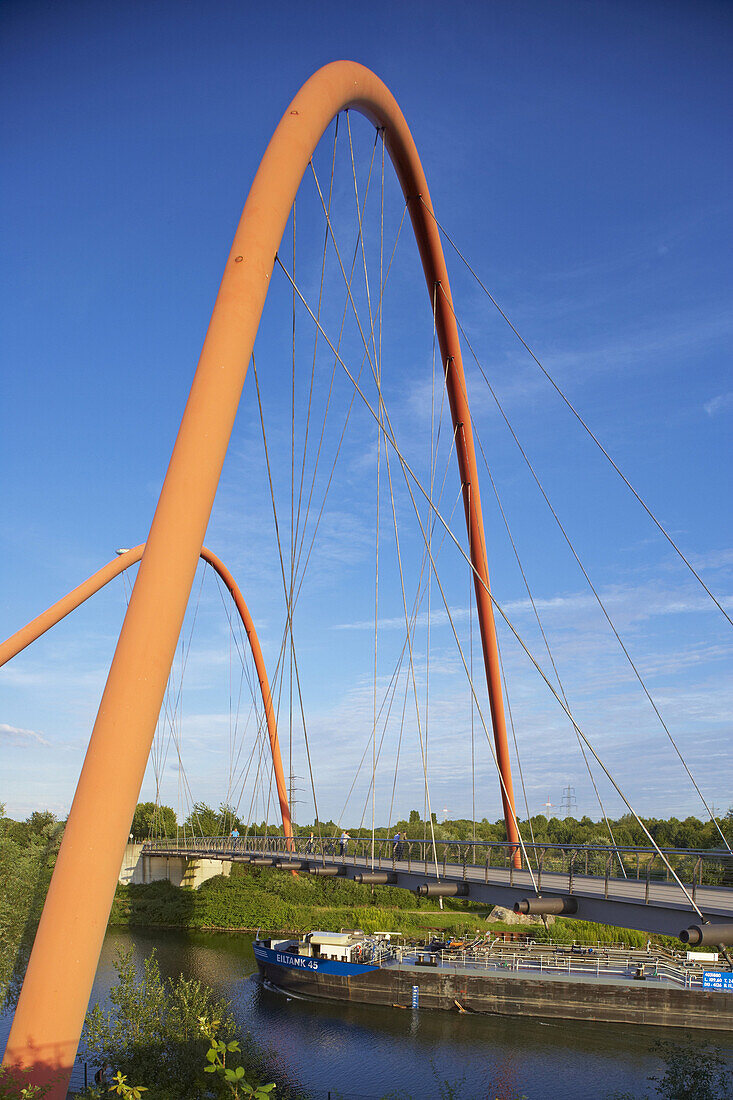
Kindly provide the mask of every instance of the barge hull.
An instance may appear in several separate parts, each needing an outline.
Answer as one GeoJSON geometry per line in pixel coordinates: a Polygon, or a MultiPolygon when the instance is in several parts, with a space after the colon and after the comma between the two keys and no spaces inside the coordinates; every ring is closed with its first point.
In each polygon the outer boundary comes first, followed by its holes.
{"type": "Polygon", "coordinates": [[[260,971],[276,986],[302,995],[331,1000],[405,1007],[411,1006],[414,986],[418,987],[420,1008],[455,1010],[456,1000],[465,1009],[473,1012],[517,1016],[725,1031],[733,1031],[733,993],[669,988],[640,982],[631,984],[586,981],[540,980],[524,977],[470,975],[445,969],[420,969],[409,967],[385,967],[354,976],[304,972],[259,961],[260,971]]]}

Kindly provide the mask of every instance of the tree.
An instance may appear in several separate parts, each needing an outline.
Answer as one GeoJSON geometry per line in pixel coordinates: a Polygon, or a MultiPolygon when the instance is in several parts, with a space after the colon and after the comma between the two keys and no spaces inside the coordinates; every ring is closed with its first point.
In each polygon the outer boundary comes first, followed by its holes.
{"type": "Polygon", "coordinates": [[[236,808],[222,801],[219,808],[219,830],[220,834],[225,836],[230,834],[235,828],[241,833],[245,831],[245,827],[237,812],[236,808]]]}
{"type": "MultiPolygon", "coordinates": [[[[648,1080],[656,1086],[655,1095],[663,1100],[730,1100],[732,1094],[728,1067],[719,1049],[704,1041],[687,1042],[681,1041],[670,1042],[662,1040],[655,1043],[655,1049],[664,1062],[664,1073],[660,1076],[651,1075],[648,1080]]],[[[615,1092],[610,1100],[642,1100],[636,1094],[627,1092],[615,1092]]]]}
{"type": "MultiPolygon", "coordinates": [[[[227,1001],[216,999],[211,989],[200,982],[180,975],[177,979],[163,979],[154,952],[145,960],[143,974],[137,974],[131,950],[120,953],[115,964],[119,980],[109,993],[110,1010],[106,1012],[97,1004],[87,1015],[82,1036],[85,1057],[96,1065],[106,1065],[132,1083],[146,1086],[145,1100],[197,1100],[210,1096],[231,1096],[227,1080],[209,1076],[205,1067],[211,1064],[207,1057],[212,1038],[227,1045],[241,1041],[227,1001]]],[[[249,1041],[241,1058],[257,1073],[260,1068],[254,1048],[249,1041]]]]}
{"type": "Polygon", "coordinates": [[[135,839],[143,839],[156,836],[174,836],[177,828],[176,814],[172,808],[151,802],[144,802],[137,805],[133,817],[131,829],[132,834],[135,839]]]}
{"type": "Polygon", "coordinates": [[[34,814],[22,824],[3,817],[4,807],[0,806],[0,1005],[7,996],[14,998],[23,974],[48,887],[63,829],[52,814],[34,814]]]}
{"type": "Polygon", "coordinates": [[[649,1079],[655,1083],[657,1094],[665,1100],[724,1100],[731,1096],[728,1068],[718,1049],[706,1042],[684,1043],[661,1041],[655,1045],[665,1063],[665,1073],[660,1077],[653,1076],[649,1079]]]}
{"type": "Polygon", "coordinates": [[[409,817],[409,825],[415,825],[420,823],[421,819],[419,811],[415,809],[411,809],[409,817]]]}
{"type": "Polygon", "coordinates": [[[195,835],[205,837],[222,836],[222,820],[220,814],[203,802],[195,802],[191,813],[185,823],[195,835]]]}

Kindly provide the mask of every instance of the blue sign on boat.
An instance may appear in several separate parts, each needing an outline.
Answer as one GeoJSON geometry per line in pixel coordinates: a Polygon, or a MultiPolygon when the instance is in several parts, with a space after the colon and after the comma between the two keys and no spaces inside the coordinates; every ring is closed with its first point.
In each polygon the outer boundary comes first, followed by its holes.
{"type": "Polygon", "coordinates": [[[412,990],[412,1008],[415,1009],[419,1007],[419,988],[417,985],[413,985],[412,990]]]}
{"type": "Polygon", "coordinates": [[[733,973],[716,971],[712,972],[703,972],[703,989],[716,990],[733,990],[733,973]]]}
{"type": "Polygon", "coordinates": [[[350,963],[345,961],[299,956],[290,951],[266,948],[260,942],[256,941],[253,945],[255,958],[260,963],[265,963],[290,970],[299,970],[309,973],[315,972],[349,977],[361,975],[379,969],[378,965],[372,964],[350,963]]]}

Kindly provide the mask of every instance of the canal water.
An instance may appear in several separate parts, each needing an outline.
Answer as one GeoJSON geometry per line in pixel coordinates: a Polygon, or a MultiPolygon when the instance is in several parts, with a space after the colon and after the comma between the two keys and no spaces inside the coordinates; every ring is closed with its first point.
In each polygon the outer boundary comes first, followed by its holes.
{"type": "MultiPolygon", "coordinates": [[[[103,1003],[115,978],[114,961],[119,948],[132,948],[138,966],[155,946],[163,976],[184,975],[203,981],[232,1002],[232,1012],[242,1028],[271,1052],[271,1064],[310,1100],[376,1100],[385,1096],[416,1100],[512,1100],[521,1096],[531,1100],[604,1100],[618,1091],[647,1096],[647,1078],[661,1067],[653,1045],[660,1038],[681,1040],[682,1032],[659,1029],[423,1011],[290,999],[263,987],[257,975],[250,938],[245,935],[116,930],[106,936],[91,999],[103,1003]]],[[[733,1066],[733,1037],[725,1033],[709,1034],[733,1066]]],[[[8,1015],[0,1019],[0,1050],[4,1047],[10,1023],[8,1015]]],[[[83,1084],[83,1066],[77,1066],[72,1084],[83,1084]]]]}

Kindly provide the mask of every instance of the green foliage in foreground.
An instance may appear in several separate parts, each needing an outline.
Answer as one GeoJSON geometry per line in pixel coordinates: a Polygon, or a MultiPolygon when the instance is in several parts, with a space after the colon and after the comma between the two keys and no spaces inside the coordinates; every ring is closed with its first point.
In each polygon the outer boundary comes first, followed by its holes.
{"type": "Polygon", "coordinates": [[[7,998],[13,999],[22,976],[46,895],[63,827],[51,813],[34,813],[25,822],[16,822],[3,816],[4,808],[0,804],[0,1007],[7,998]]]}
{"type": "MultiPolygon", "coordinates": [[[[154,951],[145,961],[143,975],[138,974],[130,951],[121,951],[116,962],[118,981],[109,993],[110,1009],[106,1011],[97,1004],[87,1015],[82,1036],[83,1057],[97,1066],[112,1067],[117,1094],[130,1097],[137,1091],[145,1091],[144,1100],[199,1100],[210,1097],[265,1097],[272,1089],[251,1084],[251,1078],[260,1074],[263,1059],[249,1038],[242,1040],[227,1000],[217,1000],[209,987],[196,980],[181,976],[163,981],[154,951]]],[[[83,1094],[91,1099],[103,1096],[104,1087],[93,1087],[83,1094]]]]}
{"type": "Polygon", "coordinates": [[[52,1085],[39,1086],[31,1084],[24,1084],[16,1078],[14,1074],[0,1065],[0,1100],[40,1100],[49,1093],[52,1085]]]}
{"type": "MultiPolygon", "coordinates": [[[[650,1075],[648,1081],[654,1092],[613,1092],[607,1100],[730,1100],[733,1095],[729,1068],[719,1048],[703,1041],[664,1041],[655,1044],[655,1049],[662,1061],[661,1075],[650,1075]]],[[[235,1100],[272,1100],[275,1084],[261,1085],[252,1084],[242,1066],[233,1066],[231,1055],[238,1057],[240,1052],[237,1040],[226,1042],[217,1038],[218,1021],[208,1022],[202,1017],[198,1024],[210,1048],[205,1052],[204,1072],[218,1077],[211,1084],[214,1091],[203,1085],[196,1094],[203,1100],[208,1097],[231,1097],[235,1100]]],[[[117,1070],[110,1090],[92,1088],[82,1095],[89,1100],[101,1100],[108,1092],[122,1096],[127,1100],[159,1100],[173,1096],[171,1092],[158,1093],[140,1085],[128,1085],[128,1076],[117,1070]]],[[[0,1068],[0,1100],[39,1100],[49,1089],[32,1086],[11,1086],[0,1068]]],[[[433,1066],[436,1079],[435,1096],[441,1100],[472,1100],[466,1091],[465,1078],[453,1081],[443,1080],[433,1066]]],[[[382,1100],[416,1100],[413,1094],[401,1091],[383,1094],[382,1100]]],[[[486,1097],[495,1097],[495,1088],[489,1085],[486,1097]]],[[[332,1092],[335,1099],[346,1100],[339,1092],[332,1092]]],[[[529,1100],[525,1095],[510,1100],[529,1100]]],[[[189,1089],[189,1083],[183,1082],[184,1089],[189,1089]]],[[[187,1090],[178,1095],[190,1095],[187,1090]]]]}
{"type": "Polygon", "coordinates": [[[685,1042],[659,1041],[654,1047],[663,1061],[663,1072],[661,1076],[649,1076],[649,1082],[655,1086],[654,1093],[615,1092],[609,1100],[649,1100],[656,1096],[664,1100],[729,1100],[733,1095],[730,1068],[722,1056],[720,1049],[706,1042],[690,1041],[685,1042]]]}
{"type": "Polygon", "coordinates": [[[218,1075],[219,1079],[224,1083],[235,1100],[241,1097],[256,1100],[268,1100],[269,1095],[276,1088],[275,1084],[257,1085],[247,1080],[243,1066],[227,1066],[227,1056],[233,1053],[239,1054],[241,1048],[237,1039],[227,1043],[217,1039],[217,1021],[210,1025],[203,1017],[199,1022],[203,1033],[210,1042],[210,1047],[206,1055],[208,1065],[204,1067],[204,1072],[218,1075]]]}

